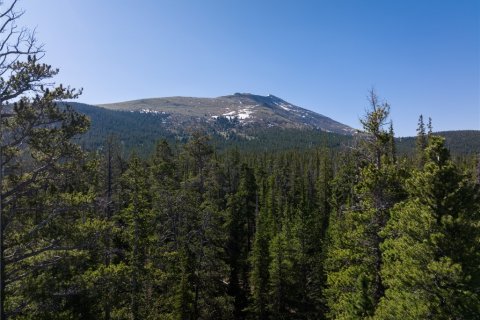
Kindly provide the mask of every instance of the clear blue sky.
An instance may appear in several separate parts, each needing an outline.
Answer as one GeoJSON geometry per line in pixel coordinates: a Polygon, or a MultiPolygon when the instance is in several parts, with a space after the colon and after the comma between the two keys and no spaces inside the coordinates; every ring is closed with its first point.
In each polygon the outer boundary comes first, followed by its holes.
{"type": "Polygon", "coordinates": [[[289,0],[142,0],[136,1],[116,0],[22,0],[19,6],[27,11],[21,23],[37,29],[37,37],[44,43],[47,53],[44,61],[61,69],[57,82],[85,88],[79,101],[93,104],[163,96],[190,96],[213,97],[240,92],[276,95],[290,102],[315,111],[354,127],[360,128],[358,119],[365,113],[367,92],[373,85],[379,94],[391,104],[395,131],[398,136],[414,135],[419,114],[432,117],[435,130],[480,129],[480,0],[423,1],[415,0],[289,0]]]}

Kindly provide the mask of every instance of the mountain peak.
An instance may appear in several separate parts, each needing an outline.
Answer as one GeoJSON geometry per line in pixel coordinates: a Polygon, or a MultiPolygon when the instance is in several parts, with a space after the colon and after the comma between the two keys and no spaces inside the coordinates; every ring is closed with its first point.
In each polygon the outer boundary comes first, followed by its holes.
{"type": "Polygon", "coordinates": [[[230,96],[225,96],[228,97],[240,97],[247,98],[260,99],[264,100],[269,99],[277,101],[284,101],[284,100],[274,95],[270,94],[269,94],[266,96],[256,94],[248,93],[241,93],[237,92],[230,96]]]}
{"type": "Polygon", "coordinates": [[[346,134],[353,134],[355,130],[325,116],[292,104],[272,94],[265,96],[248,93],[241,93],[237,92],[232,95],[223,96],[216,98],[172,97],[145,99],[110,104],[98,105],[102,108],[162,115],[165,123],[169,123],[175,127],[190,125],[194,123],[200,124],[213,125],[221,120],[233,121],[232,124],[236,129],[259,128],[265,127],[317,129],[325,131],[346,134]]]}

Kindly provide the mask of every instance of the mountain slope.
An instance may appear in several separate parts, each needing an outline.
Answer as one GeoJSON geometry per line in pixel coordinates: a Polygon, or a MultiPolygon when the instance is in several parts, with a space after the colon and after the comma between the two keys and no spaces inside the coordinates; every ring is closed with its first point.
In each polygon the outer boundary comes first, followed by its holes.
{"type": "Polygon", "coordinates": [[[164,116],[164,123],[172,129],[200,123],[214,125],[219,123],[228,123],[238,129],[265,127],[264,128],[274,127],[296,129],[318,129],[324,131],[350,135],[355,133],[354,129],[322,115],[287,102],[273,95],[265,96],[237,93],[233,95],[211,98],[175,97],[145,99],[109,104],[102,104],[97,106],[107,109],[156,114],[164,116]]]}
{"type": "MultiPolygon", "coordinates": [[[[159,139],[166,139],[173,144],[187,141],[191,131],[187,127],[182,130],[172,131],[165,121],[165,115],[152,113],[119,111],[107,109],[85,104],[71,102],[70,104],[79,112],[87,115],[91,120],[91,126],[89,131],[77,139],[86,149],[95,150],[102,147],[110,134],[116,136],[123,146],[126,152],[135,149],[140,153],[146,155],[152,151],[155,144],[159,139]]],[[[355,137],[350,135],[331,133],[313,129],[304,129],[275,127],[265,128],[259,126],[245,129],[243,134],[231,132],[226,134],[225,128],[216,129],[210,126],[206,132],[212,136],[214,145],[220,150],[234,147],[244,150],[269,151],[291,149],[302,149],[326,146],[333,148],[341,148],[342,146],[354,144],[355,137]]],[[[447,146],[454,155],[480,154],[480,130],[464,130],[462,131],[451,131],[434,133],[445,137],[447,146]]],[[[398,153],[412,155],[415,149],[415,137],[396,138],[398,153]]]]}
{"type": "Polygon", "coordinates": [[[351,140],[352,136],[343,134],[339,134],[306,128],[256,127],[243,128],[243,130],[232,129],[227,126],[220,127],[217,121],[213,127],[208,125],[179,127],[173,131],[170,125],[165,122],[165,115],[154,113],[118,111],[80,103],[70,102],[69,104],[77,111],[88,116],[91,121],[90,129],[84,134],[77,138],[78,142],[87,150],[96,150],[103,147],[108,136],[115,136],[121,144],[127,154],[132,150],[136,150],[139,154],[146,155],[152,152],[156,142],[161,139],[165,139],[174,145],[188,141],[192,131],[199,129],[209,135],[217,150],[225,150],[233,147],[243,150],[269,151],[291,149],[304,149],[319,146],[338,147],[351,140]]]}
{"type": "MultiPolygon", "coordinates": [[[[458,130],[454,131],[446,131],[434,132],[434,134],[444,137],[446,146],[453,155],[467,155],[480,154],[480,130],[458,130]]],[[[416,141],[416,137],[404,137],[400,138],[397,138],[397,148],[400,154],[413,154],[415,151],[416,141]]]]}

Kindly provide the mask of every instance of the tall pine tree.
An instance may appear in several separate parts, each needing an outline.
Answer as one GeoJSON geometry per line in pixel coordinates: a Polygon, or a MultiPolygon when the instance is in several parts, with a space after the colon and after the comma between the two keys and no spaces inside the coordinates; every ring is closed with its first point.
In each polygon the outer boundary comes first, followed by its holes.
{"type": "Polygon", "coordinates": [[[379,319],[477,319],[480,312],[480,302],[478,289],[480,285],[480,206],[479,186],[472,183],[467,176],[461,173],[449,158],[449,154],[445,147],[443,138],[432,136],[424,153],[426,161],[423,168],[414,172],[412,176],[407,182],[408,199],[398,204],[392,211],[392,217],[383,233],[386,239],[382,246],[384,262],[382,274],[386,288],[385,296],[382,300],[375,316],[379,319]]]}
{"type": "Polygon", "coordinates": [[[392,158],[391,138],[389,132],[384,129],[389,112],[389,105],[385,103],[380,103],[375,93],[371,90],[369,98],[371,109],[362,121],[367,136],[360,152],[364,157],[366,164],[360,169],[358,181],[354,187],[352,196],[348,198],[343,210],[335,215],[336,219],[332,220],[328,253],[325,267],[327,271],[327,287],[325,291],[330,319],[364,319],[373,315],[376,307],[384,293],[384,287],[380,272],[383,264],[380,248],[384,238],[380,234],[387,223],[390,209],[402,195],[401,180],[397,172],[397,167],[392,158]]]}

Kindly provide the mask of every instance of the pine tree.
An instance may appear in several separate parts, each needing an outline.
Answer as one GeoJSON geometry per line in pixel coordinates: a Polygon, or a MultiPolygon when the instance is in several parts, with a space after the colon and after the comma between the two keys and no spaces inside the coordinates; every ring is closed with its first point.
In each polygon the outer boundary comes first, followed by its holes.
{"type": "MultiPolygon", "coordinates": [[[[18,29],[17,22],[23,13],[16,10],[16,1],[7,4],[0,4],[0,106],[0,320],[16,314],[34,314],[43,307],[33,298],[38,292],[31,275],[35,273],[39,282],[45,279],[49,269],[53,270],[71,254],[78,253],[82,244],[75,242],[77,234],[74,230],[80,213],[75,207],[83,204],[90,198],[63,179],[74,169],[71,162],[81,163],[83,155],[79,147],[72,142],[72,138],[86,130],[88,126],[88,120],[60,101],[76,98],[80,92],[60,85],[56,87],[48,84],[59,71],[39,61],[44,52],[34,34],[25,29],[18,29]]],[[[53,286],[44,286],[42,295],[51,297],[60,288],[53,286]]]]}
{"type": "Polygon", "coordinates": [[[258,183],[258,196],[256,200],[255,220],[255,234],[250,258],[251,270],[249,278],[252,299],[249,306],[249,311],[252,316],[261,320],[268,320],[268,311],[267,307],[268,301],[268,290],[269,276],[268,267],[270,263],[269,243],[271,236],[271,227],[269,213],[267,209],[267,201],[270,183],[267,180],[266,164],[262,161],[262,165],[258,165],[256,169],[256,175],[258,183]]]}
{"type": "Polygon", "coordinates": [[[379,104],[377,96],[372,90],[369,98],[371,109],[365,119],[361,121],[368,136],[363,148],[364,158],[370,162],[360,169],[358,181],[354,187],[352,196],[348,198],[345,208],[335,215],[331,225],[329,248],[326,262],[327,276],[327,286],[325,293],[329,310],[329,316],[334,319],[362,319],[372,316],[378,303],[384,294],[384,287],[380,272],[383,264],[380,248],[384,238],[380,235],[388,220],[390,208],[402,197],[401,178],[398,174],[396,164],[391,162],[391,136],[382,128],[386,123],[389,111],[388,103],[379,104]]]}
{"type": "Polygon", "coordinates": [[[395,136],[393,127],[393,123],[391,120],[389,130],[389,150],[392,164],[397,162],[397,152],[395,142],[395,136]]]}
{"type": "Polygon", "coordinates": [[[480,154],[478,154],[476,158],[476,178],[477,184],[479,184],[480,186],[480,154]]]}
{"type": "Polygon", "coordinates": [[[151,299],[150,303],[151,313],[160,318],[172,319],[178,308],[184,308],[187,313],[189,302],[188,279],[189,273],[186,265],[190,258],[183,241],[183,215],[189,211],[189,204],[180,192],[179,169],[176,156],[166,140],[162,140],[157,143],[155,151],[149,160],[150,182],[150,192],[152,199],[152,212],[153,216],[152,227],[152,245],[151,258],[152,278],[149,282],[151,299]]]}
{"type": "Polygon", "coordinates": [[[256,222],[256,229],[251,260],[252,270],[250,274],[250,279],[252,294],[252,304],[251,308],[252,312],[258,319],[263,320],[268,319],[269,314],[267,309],[268,301],[269,268],[270,262],[270,251],[269,244],[270,240],[269,233],[269,227],[267,214],[263,209],[258,212],[256,222]]]}
{"type": "Polygon", "coordinates": [[[380,169],[382,164],[382,157],[386,152],[390,138],[389,132],[384,129],[384,127],[387,123],[390,110],[390,105],[386,102],[380,103],[378,97],[373,89],[369,93],[368,98],[370,109],[364,119],[360,120],[366,134],[365,138],[362,142],[364,150],[365,150],[364,155],[369,162],[373,164],[375,168],[380,169]]]}
{"type": "Polygon", "coordinates": [[[425,149],[427,145],[427,138],[425,130],[425,127],[423,119],[423,115],[420,115],[419,117],[417,130],[416,145],[416,151],[418,167],[422,167],[425,161],[424,154],[425,156],[425,149]]]}
{"type": "Polygon", "coordinates": [[[127,290],[129,299],[128,304],[128,313],[131,319],[144,319],[148,313],[148,302],[145,298],[145,289],[148,282],[150,270],[148,267],[151,247],[153,216],[151,206],[151,197],[149,193],[148,176],[148,171],[146,165],[134,154],[130,159],[128,168],[122,176],[122,190],[123,208],[118,216],[120,226],[122,230],[122,240],[124,243],[124,262],[128,269],[128,285],[127,290]]]}
{"type": "Polygon", "coordinates": [[[249,278],[250,266],[248,260],[252,249],[255,226],[255,219],[257,192],[256,184],[252,169],[245,164],[241,166],[239,187],[236,193],[230,196],[227,210],[228,214],[227,221],[227,228],[229,237],[226,248],[230,270],[229,285],[229,295],[233,296],[235,300],[234,307],[234,315],[235,319],[244,319],[246,316],[246,310],[249,298],[250,289],[249,286],[249,278]]]}
{"type": "Polygon", "coordinates": [[[295,258],[294,254],[295,248],[298,245],[293,237],[290,223],[283,223],[281,231],[274,235],[269,245],[270,251],[269,280],[269,311],[273,319],[287,319],[291,317],[292,298],[299,294],[295,289],[297,283],[295,283],[297,270],[295,268],[295,258]]]}
{"type": "MultiPolygon", "coordinates": [[[[198,272],[201,282],[201,295],[198,295],[199,302],[198,306],[200,319],[219,319],[232,318],[235,306],[235,301],[228,294],[228,286],[225,281],[229,276],[229,271],[228,258],[225,253],[225,244],[228,243],[228,232],[225,227],[226,219],[227,204],[225,201],[226,180],[225,175],[222,169],[216,161],[212,159],[209,164],[206,173],[205,188],[205,192],[202,197],[203,201],[201,205],[201,229],[200,263],[198,272]]],[[[244,283],[243,286],[249,285],[244,283]]]]}
{"type": "Polygon", "coordinates": [[[99,183],[99,196],[97,200],[104,214],[95,218],[92,227],[98,229],[97,232],[101,233],[101,238],[98,242],[98,256],[99,263],[98,268],[93,267],[85,274],[86,280],[93,291],[97,295],[97,299],[101,301],[103,312],[103,316],[105,320],[111,319],[111,312],[117,300],[116,294],[119,290],[118,285],[122,281],[118,278],[125,276],[122,268],[115,264],[118,259],[114,245],[114,240],[119,237],[120,230],[115,223],[121,203],[120,188],[120,178],[126,169],[126,165],[125,161],[122,157],[120,144],[116,137],[110,136],[106,139],[104,151],[99,166],[99,177],[101,180],[99,183]]]}
{"type": "Polygon", "coordinates": [[[194,319],[227,318],[231,317],[231,302],[227,295],[227,288],[224,280],[228,278],[228,270],[225,264],[224,249],[225,240],[224,219],[224,209],[219,195],[223,194],[223,184],[219,167],[212,158],[213,150],[205,136],[195,134],[185,147],[182,157],[183,173],[183,179],[177,198],[181,197],[181,208],[173,214],[178,214],[178,247],[182,257],[180,261],[181,281],[177,287],[174,303],[176,307],[173,316],[194,319]],[[186,306],[189,308],[180,310],[180,306],[186,306]]]}
{"type": "Polygon", "coordinates": [[[386,287],[386,292],[376,313],[377,319],[476,319],[480,313],[480,302],[478,290],[480,282],[479,240],[480,236],[480,196],[478,186],[471,183],[467,177],[460,172],[449,158],[449,154],[445,147],[443,138],[431,136],[425,152],[426,165],[420,170],[415,172],[407,182],[408,199],[398,204],[392,211],[392,217],[383,233],[386,239],[382,246],[384,262],[382,273],[386,287]]]}

